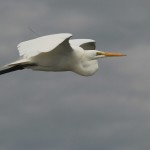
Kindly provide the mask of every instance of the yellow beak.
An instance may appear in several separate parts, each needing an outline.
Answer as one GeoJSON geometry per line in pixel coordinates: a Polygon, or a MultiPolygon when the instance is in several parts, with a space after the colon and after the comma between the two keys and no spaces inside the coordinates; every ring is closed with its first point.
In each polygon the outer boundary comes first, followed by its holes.
{"type": "Polygon", "coordinates": [[[119,53],[113,52],[104,52],[100,51],[96,53],[98,54],[96,55],[103,55],[105,57],[116,57],[125,56],[127,55],[119,53]]]}

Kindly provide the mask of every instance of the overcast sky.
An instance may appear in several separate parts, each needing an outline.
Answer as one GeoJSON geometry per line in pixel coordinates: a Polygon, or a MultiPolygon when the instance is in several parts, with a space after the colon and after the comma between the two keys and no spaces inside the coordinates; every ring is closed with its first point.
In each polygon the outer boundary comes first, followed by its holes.
{"type": "Polygon", "coordinates": [[[38,37],[28,28],[32,28],[39,35],[43,35],[66,32],[72,33],[75,38],[91,38],[97,41],[97,50],[120,52],[127,54],[128,57],[100,59],[100,69],[94,76],[88,77],[83,77],[70,72],[61,73],[45,72],[34,72],[30,70],[19,71],[0,76],[0,150],[150,150],[150,57],[150,0],[144,0],[69,0],[0,0],[0,64],[3,65],[18,59],[17,44],[23,41],[38,37]]]}

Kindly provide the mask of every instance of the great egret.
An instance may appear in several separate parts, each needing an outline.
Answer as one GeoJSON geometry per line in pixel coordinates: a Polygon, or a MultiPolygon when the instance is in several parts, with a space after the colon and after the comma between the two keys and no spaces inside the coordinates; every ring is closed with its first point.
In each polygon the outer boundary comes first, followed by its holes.
{"type": "Polygon", "coordinates": [[[98,69],[98,58],[106,57],[125,56],[125,55],[120,53],[104,52],[96,50],[95,49],[95,41],[90,39],[77,39],[69,40],[72,36],[72,34],[68,33],[59,33],[61,34],[56,34],[44,36],[34,39],[20,43],[17,47],[18,47],[19,53],[21,57],[20,59],[16,61],[6,65],[0,70],[0,74],[3,74],[14,71],[28,68],[33,70],[46,71],[71,71],[83,76],[90,76],[94,74],[98,69]]]}

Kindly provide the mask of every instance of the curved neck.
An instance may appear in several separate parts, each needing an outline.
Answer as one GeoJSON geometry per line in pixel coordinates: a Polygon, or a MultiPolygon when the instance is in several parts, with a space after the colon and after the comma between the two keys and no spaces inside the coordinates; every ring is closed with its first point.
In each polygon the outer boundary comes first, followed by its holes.
{"type": "Polygon", "coordinates": [[[91,60],[89,61],[82,61],[76,65],[75,70],[74,68],[74,72],[80,75],[86,76],[90,76],[94,74],[98,69],[98,61],[96,60],[91,60]]]}

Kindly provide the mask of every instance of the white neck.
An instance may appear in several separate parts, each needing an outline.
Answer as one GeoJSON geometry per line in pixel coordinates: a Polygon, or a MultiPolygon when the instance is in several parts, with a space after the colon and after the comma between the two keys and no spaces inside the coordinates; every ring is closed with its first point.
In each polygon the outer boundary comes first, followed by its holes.
{"type": "Polygon", "coordinates": [[[98,60],[86,60],[83,58],[82,58],[79,63],[78,63],[74,69],[74,72],[80,75],[86,76],[90,76],[94,74],[98,69],[98,60]]]}

